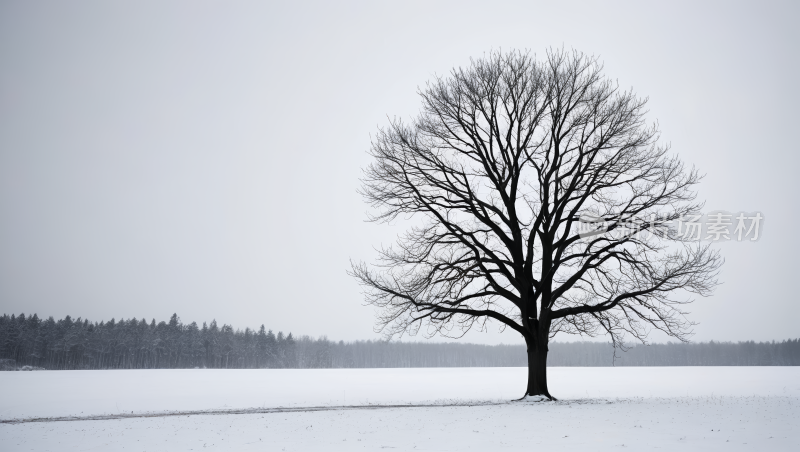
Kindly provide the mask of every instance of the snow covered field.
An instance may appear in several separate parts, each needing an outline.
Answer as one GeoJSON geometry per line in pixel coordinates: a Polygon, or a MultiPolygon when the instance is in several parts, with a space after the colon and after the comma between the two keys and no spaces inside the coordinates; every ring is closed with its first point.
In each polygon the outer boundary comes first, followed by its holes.
{"type": "Polygon", "coordinates": [[[223,414],[0,424],[1,450],[372,450],[391,448],[406,450],[525,450],[548,445],[563,450],[615,450],[624,447],[670,450],[795,450],[800,443],[800,367],[712,367],[628,368],[550,368],[551,392],[562,401],[555,403],[508,403],[524,391],[524,368],[271,370],[167,370],[0,372],[0,418],[4,420],[93,415],[134,416],[164,412],[289,407],[333,407],[363,405],[498,402],[494,405],[437,407],[336,409],[242,414],[223,414]]]}

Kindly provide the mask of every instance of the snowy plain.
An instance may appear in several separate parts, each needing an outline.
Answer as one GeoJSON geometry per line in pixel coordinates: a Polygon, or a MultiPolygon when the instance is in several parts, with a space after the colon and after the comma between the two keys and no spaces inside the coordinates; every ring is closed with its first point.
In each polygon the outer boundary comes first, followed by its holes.
{"type": "Polygon", "coordinates": [[[2,450],[374,450],[392,448],[403,450],[525,450],[548,446],[563,450],[617,450],[621,448],[675,450],[800,450],[800,367],[623,367],[619,368],[549,368],[550,389],[560,402],[529,403],[513,402],[524,390],[526,368],[342,369],[294,370],[151,370],[0,372],[0,442],[2,450]],[[98,415],[126,418],[12,423],[7,421],[98,415]],[[269,410],[244,414],[218,414],[243,409],[269,410]],[[385,408],[381,405],[427,405],[422,407],[385,408]],[[201,411],[217,414],[178,414],[201,411]],[[293,411],[273,410],[281,406],[293,411]]]}

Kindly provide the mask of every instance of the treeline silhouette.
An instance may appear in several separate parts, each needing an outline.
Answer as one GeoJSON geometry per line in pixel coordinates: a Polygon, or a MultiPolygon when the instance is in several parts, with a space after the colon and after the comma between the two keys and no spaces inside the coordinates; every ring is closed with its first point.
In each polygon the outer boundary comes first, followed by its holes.
{"type": "MultiPolygon", "coordinates": [[[[263,325],[258,329],[235,330],[229,325],[218,326],[216,322],[184,325],[176,314],[167,323],[133,319],[97,323],[81,318],[41,319],[36,315],[4,315],[0,319],[0,359],[4,368],[85,369],[263,368],[377,368],[400,367],[520,367],[528,365],[524,345],[485,345],[465,343],[439,343],[376,341],[335,342],[323,337],[316,339],[305,336],[297,338],[268,330],[263,325]]],[[[631,346],[625,353],[608,343],[590,342],[551,343],[548,365],[552,367],[563,366],[781,366],[800,365],[800,339],[778,342],[743,342],[673,343],[631,346]]]]}
{"type": "MultiPolygon", "coordinates": [[[[548,367],[656,366],[787,366],[800,365],[800,339],[779,342],[740,342],[674,343],[643,345],[629,345],[624,352],[610,343],[590,342],[554,342],[549,345],[548,367]]],[[[305,368],[370,368],[395,367],[527,367],[527,353],[524,345],[486,345],[466,343],[437,343],[373,341],[331,342],[325,338],[315,339],[304,336],[295,341],[298,367],[305,368]]]]}

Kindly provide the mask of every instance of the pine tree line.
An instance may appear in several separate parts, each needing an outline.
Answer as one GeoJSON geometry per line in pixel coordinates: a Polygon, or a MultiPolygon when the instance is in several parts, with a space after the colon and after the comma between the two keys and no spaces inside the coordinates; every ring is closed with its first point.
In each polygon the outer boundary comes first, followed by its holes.
{"type": "Polygon", "coordinates": [[[74,320],[69,316],[57,321],[52,318],[41,320],[36,314],[29,316],[0,316],[0,358],[14,360],[16,366],[31,366],[49,369],[104,369],[211,368],[292,368],[297,366],[295,355],[295,342],[291,334],[284,336],[282,332],[275,334],[262,326],[257,332],[248,328],[243,331],[235,330],[229,325],[218,326],[215,321],[199,326],[194,322],[184,325],[174,313],[168,323],[133,319],[98,323],[79,318],[74,320]]]}
{"type": "MultiPolygon", "coordinates": [[[[0,359],[4,359],[8,368],[31,366],[49,369],[136,369],[181,368],[374,368],[407,367],[521,367],[528,365],[524,345],[486,345],[463,343],[439,343],[376,341],[335,342],[323,337],[316,339],[306,336],[295,339],[292,335],[274,334],[263,326],[257,330],[235,330],[229,325],[218,326],[215,321],[199,326],[194,322],[184,326],[176,314],[167,323],[134,319],[94,323],[80,318],[73,320],[69,316],[57,321],[51,317],[43,321],[36,315],[22,315],[0,316],[0,359]]],[[[548,365],[552,367],[565,366],[777,366],[800,365],[800,339],[778,342],[742,342],[674,343],[632,346],[627,352],[615,350],[611,344],[594,342],[551,343],[548,365]]]]}

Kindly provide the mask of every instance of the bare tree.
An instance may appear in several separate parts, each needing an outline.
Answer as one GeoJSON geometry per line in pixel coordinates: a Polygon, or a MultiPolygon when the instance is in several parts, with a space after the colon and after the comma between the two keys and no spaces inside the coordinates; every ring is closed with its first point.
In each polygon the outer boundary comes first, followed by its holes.
{"type": "Polygon", "coordinates": [[[496,52],[434,80],[419,92],[422,102],[421,114],[409,123],[394,119],[374,137],[370,152],[374,160],[365,170],[361,193],[375,210],[370,219],[381,223],[414,216],[419,222],[398,239],[397,246],[381,249],[376,266],[354,263],[351,272],[365,288],[366,302],[381,308],[377,329],[388,335],[425,333],[460,336],[473,327],[485,329],[490,318],[522,334],[527,346],[529,369],[526,395],[553,398],[548,391],[546,373],[548,342],[557,332],[590,335],[609,333],[616,345],[626,333],[643,341],[653,327],[684,341],[692,329],[681,306],[691,301],[691,295],[708,296],[717,283],[715,278],[722,261],[717,253],[705,246],[684,241],[671,232],[669,222],[700,209],[693,188],[702,177],[669,153],[669,147],[658,143],[659,129],[645,122],[645,101],[604,77],[597,59],[573,51],[551,50],[541,62],[525,52],[496,52]],[[581,233],[581,215],[592,214],[599,228],[594,235],[581,233]]]}

